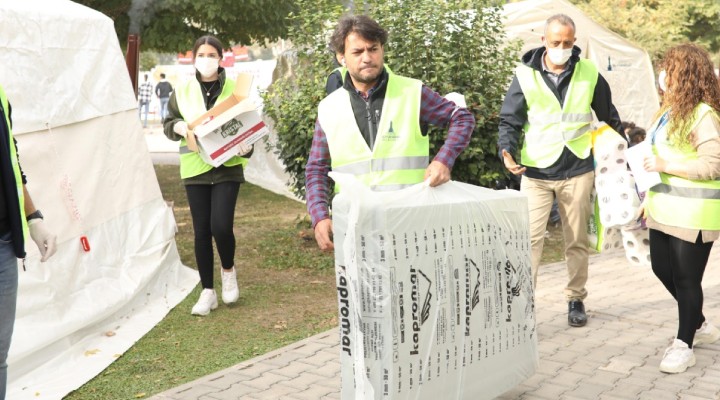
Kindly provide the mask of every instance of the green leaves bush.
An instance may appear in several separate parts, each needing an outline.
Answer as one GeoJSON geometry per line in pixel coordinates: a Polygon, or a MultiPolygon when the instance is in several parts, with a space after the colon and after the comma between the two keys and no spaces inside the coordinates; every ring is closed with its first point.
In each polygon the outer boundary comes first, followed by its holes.
{"type": "MultiPolygon", "coordinates": [[[[333,68],[333,56],[327,44],[337,21],[344,12],[365,13],[378,21],[390,33],[385,49],[385,62],[395,73],[421,80],[432,89],[443,95],[452,92],[464,93],[469,108],[475,116],[477,124],[468,148],[460,155],[452,172],[454,180],[492,187],[505,171],[496,155],[498,113],[518,56],[519,44],[507,42],[498,8],[490,6],[490,0],[447,1],[437,0],[397,1],[377,0],[366,0],[359,11],[345,10],[333,0],[298,0],[299,12],[291,15],[292,24],[289,30],[289,37],[296,49],[295,55],[278,64],[277,79],[265,96],[265,111],[274,121],[278,139],[277,151],[291,178],[291,186],[298,195],[304,196],[304,170],[311,144],[318,103],[325,95],[325,80],[333,68]]],[[[431,127],[431,156],[441,147],[446,136],[446,128],[431,127]]]]}

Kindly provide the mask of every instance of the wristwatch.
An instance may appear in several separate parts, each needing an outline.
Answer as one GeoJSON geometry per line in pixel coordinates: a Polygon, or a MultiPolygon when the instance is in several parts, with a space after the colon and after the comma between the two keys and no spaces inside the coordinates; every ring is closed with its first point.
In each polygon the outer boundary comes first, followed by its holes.
{"type": "Polygon", "coordinates": [[[26,220],[28,221],[39,218],[40,219],[44,219],[43,215],[39,209],[30,214],[28,216],[27,214],[26,220]]]}

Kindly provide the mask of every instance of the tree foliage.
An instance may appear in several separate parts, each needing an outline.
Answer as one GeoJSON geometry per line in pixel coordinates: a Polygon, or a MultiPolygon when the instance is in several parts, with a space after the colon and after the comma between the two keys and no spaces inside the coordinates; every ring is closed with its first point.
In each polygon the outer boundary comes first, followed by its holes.
{"type": "Polygon", "coordinates": [[[680,43],[690,41],[700,44],[711,52],[717,53],[720,49],[720,3],[716,0],[697,0],[689,1],[667,0],[571,0],[589,16],[609,29],[634,42],[648,51],[654,63],[660,59],[668,48],[680,43]]]}
{"type": "Polygon", "coordinates": [[[287,32],[287,17],[296,7],[294,0],[217,0],[207,1],[185,0],[74,0],[77,2],[104,13],[112,19],[121,44],[124,48],[129,33],[140,33],[142,49],[166,52],[177,52],[189,49],[197,38],[206,34],[215,35],[226,44],[237,43],[247,44],[282,38],[287,32]]]}
{"type": "MultiPolygon", "coordinates": [[[[473,112],[477,122],[470,144],[457,160],[453,170],[453,179],[480,185],[491,186],[505,172],[496,155],[498,112],[517,58],[518,45],[507,43],[498,9],[490,6],[491,2],[478,0],[456,1],[420,0],[411,2],[375,0],[367,0],[363,3],[356,2],[356,14],[366,12],[390,33],[385,49],[385,62],[397,74],[419,79],[439,93],[459,92],[465,95],[469,109],[473,112]]],[[[298,194],[304,194],[304,169],[310,149],[318,103],[324,96],[325,81],[332,68],[332,55],[327,46],[329,37],[338,19],[345,10],[330,0],[298,0],[298,13],[292,14],[289,36],[297,50],[296,59],[285,69],[289,72],[275,82],[266,96],[265,112],[275,121],[279,155],[292,179],[291,185],[298,194]]],[[[431,156],[443,145],[447,129],[431,127],[429,133],[431,140],[431,156]]]]}

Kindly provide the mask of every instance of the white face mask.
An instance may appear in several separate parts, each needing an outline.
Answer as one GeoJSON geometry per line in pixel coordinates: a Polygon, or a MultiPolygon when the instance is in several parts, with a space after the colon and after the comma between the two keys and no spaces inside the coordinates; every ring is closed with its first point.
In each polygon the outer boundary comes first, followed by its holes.
{"type": "Polygon", "coordinates": [[[557,48],[546,48],[546,50],[551,62],[555,65],[564,65],[568,60],[572,54],[573,47],[567,49],[557,48]]]}
{"type": "Polygon", "coordinates": [[[658,84],[660,88],[663,92],[668,92],[666,80],[667,75],[665,70],[663,70],[659,73],[658,80],[658,84]]]}
{"type": "Polygon", "coordinates": [[[194,65],[197,70],[203,77],[207,78],[213,76],[218,70],[219,65],[219,61],[217,58],[203,57],[198,57],[195,61],[194,65]]]}

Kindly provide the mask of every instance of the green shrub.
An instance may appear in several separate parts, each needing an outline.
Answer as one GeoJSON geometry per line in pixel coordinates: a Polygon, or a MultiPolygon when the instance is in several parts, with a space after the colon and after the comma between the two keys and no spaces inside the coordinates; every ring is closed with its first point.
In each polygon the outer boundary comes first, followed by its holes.
{"type": "MultiPolygon", "coordinates": [[[[477,124],[468,148],[460,155],[452,172],[454,180],[490,187],[505,172],[496,154],[497,127],[499,110],[516,61],[519,45],[507,42],[498,8],[490,6],[490,0],[449,1],[433,0],[399,1],[367,0],[357,5],[370,16],[378,21],[390,34],[385,49],[385,62],[395,73],[421,80],[432,89],[443,95],[452,92],[464,93],[469,108],[474,114],[477,124]]],[[[325,81],[332,68],[332,55],[327,44],[336,23],[345,10],[333,0],[298,0],[300,13],[293,14],[289,37],[296,49],[295,57],[287,58],[279,64],[277,79],[265,96],[267,114],[275,121],[275,129],[279,137],[277,150],[292,180],[291,185],[297,194],[304,196],[304,170],[311,144],[318,103],[325,95],[325,81]]],[[[431,127],[431,157],[441,147],[446,136],[446,129],[431,127]]]]}

